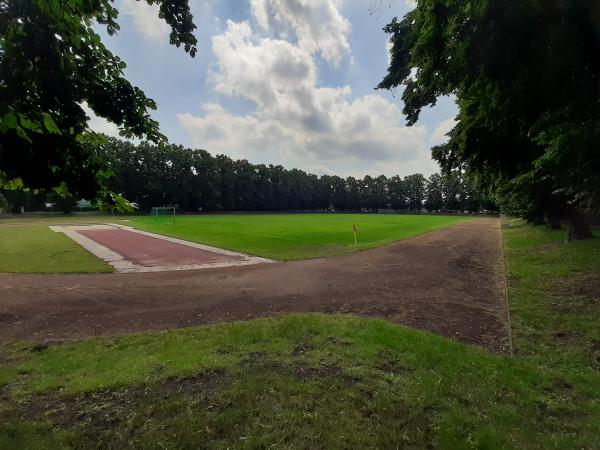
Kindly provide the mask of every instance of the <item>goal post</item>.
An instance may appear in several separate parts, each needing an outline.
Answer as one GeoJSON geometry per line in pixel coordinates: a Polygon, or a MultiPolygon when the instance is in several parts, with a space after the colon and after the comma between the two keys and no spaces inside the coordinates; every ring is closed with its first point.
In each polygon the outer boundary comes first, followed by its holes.
{"type": "Polygon", "coordinates": [[[176,208],[174,207],[152,207],[151,210],[151,216],[155,217],[156,219],[163,218],[170,218],[172,219],[172,223],[175,223],[176,213],[176,208]]]}

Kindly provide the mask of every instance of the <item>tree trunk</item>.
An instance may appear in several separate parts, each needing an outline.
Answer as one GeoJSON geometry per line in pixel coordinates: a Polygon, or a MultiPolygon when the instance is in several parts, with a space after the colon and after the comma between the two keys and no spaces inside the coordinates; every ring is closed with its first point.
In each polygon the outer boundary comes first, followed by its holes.
{"type": "Polygon", "coordinates": [[[556,230],[561,228],[561,214],[555,210],[551,210],[548,214],[546,218],[546,223],[548,228],[552,230],[556,230]]]}
{"type": "Polygon", "coordinates": [[[539,212],[535,212],[533,213],[529,213],[526,218],[526,219],[529,224],[537,226],[538,225],[544,225],[545,223],[543,213],[539,212]]]}
{"type": "Polygon", "coordinates": [[[561,229],[561,227],[562,227],[560,218],[549,216],[551,217],[548,217],[547,225],[549,229],[554,230],[561,229]]]}
{"type": "Polygon", "coordinates": [[[569,208],[566,213],[566,216],[568,223],[567,241],[569,242],[577,240],[587,239],[593,237],[592,232],[584,214],[580,211],[574,208],[569,208]]]}

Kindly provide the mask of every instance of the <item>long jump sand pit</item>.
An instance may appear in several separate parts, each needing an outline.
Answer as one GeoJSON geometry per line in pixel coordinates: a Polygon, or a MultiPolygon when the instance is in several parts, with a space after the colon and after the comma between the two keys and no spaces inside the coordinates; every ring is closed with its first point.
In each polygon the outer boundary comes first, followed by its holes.
{"type": "Polygon", "coordinates": [[[62,232],[91,252],[113,266],[117,272],[153,272],[235,266],[271,262],[271,260],[265,259],[169,237],[141,231],[120,225],[110,224],[100,225],[62,226],[50,226],[54,232],[62,232]]]}

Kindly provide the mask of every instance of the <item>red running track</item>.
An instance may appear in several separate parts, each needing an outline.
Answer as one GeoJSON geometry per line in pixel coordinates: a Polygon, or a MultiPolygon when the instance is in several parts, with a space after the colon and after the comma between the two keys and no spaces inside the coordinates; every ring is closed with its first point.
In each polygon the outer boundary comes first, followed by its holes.
{"type": "Polygon", "coordinates": [[[225,255],[192,247],[126,230],[116,228],[114,229],[80,230],[76,232],[104,246],[121,255],[134,264],[149,267],[215,263],[237,261],[242,257],[225,255]]]}

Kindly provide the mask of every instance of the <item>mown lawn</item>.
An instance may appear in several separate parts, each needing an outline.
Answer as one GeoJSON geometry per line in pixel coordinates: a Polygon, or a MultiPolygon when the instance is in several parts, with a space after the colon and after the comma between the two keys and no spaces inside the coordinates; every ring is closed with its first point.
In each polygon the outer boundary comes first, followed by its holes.
{"type": "Polygon", "coordinates": [[[292,260],[328,256],[376,247],[420,234],[475,219],[461,216],[334,214],[233,214],[229,215],[178,216],[175,225],[169,217],[113,217],[107,216],[10,219],[0,226],[0,272],[62,273],[79,272],[110,272],[112,268],[64,235],[53,232],[46,226],[52,224],[74,224],[118,222],[144,230],[250,254],[281,260],[292,260]],[[352,225],[358,226],[358,246],[354,245],[352,225]]]}
{"type": "Polygon", "coordinates": [[[112,272],[112,267],[99,259],[62,233],[56,233],[52,231],[45,225],[0,225],[0,272],[25,272],[44,273],[59,272],[63,273],[76,272],[112,272]]]}
{"type": "Polygon", "coordinates": [[[568,244],[564,243],[565,230],[549,231],[541,227],[526,226],[521,221],[512,221],[504,232],[508,270],[514,344],[516,357],[531,362],[542,370],[552,370],[561,375],[561,380],[551,387],[554,397],[551,402],[540,404],[538,413],[564,434],[574,436],[570,448],[600,448],[600,230],[595,230],[593,239],[568,244]]]}
{"type": "Polygon", "coordinates": [[[586,440],[561,433],[546,418],[570,406],[555,395],[554,386],[563,382],[561,374],[552,370],[543,371],[525,361],[494,355],[425,333],[403,328],[378,320],[343,316],[299,315],[280,318],[131,336],[114,339],[98,339],[43,349],[19,345],[4,356],[8,361],[0,371],[8,398],[0,416],[0,447],[87,448],[357,448],[437,447],[444,448],[522,448],[535,443],[557,448],[586,440]],[[543,404],[548,415],[539,415],[543,404]]]}
{"type": "Polygon", "coordinates": [[[509,274],[515,357],[503,356],[379,320],[337,315],[308,314],[99,339],[46,347],[19,342],[3,345],[0,356],[0,448],[387,448],[499,448],[574,449],[600,447],[600,350],[598,328],[600,313],[597,285],[600,267],[600,238],[573,244],[562,244],[562,235],[514,222],[504,232],[509,274]]]}
{"type": "Polygon", "coordinates": [[[171,217],[133,217],[131,225],[139,229],[254,255],[281,260],[293,260],[328,256],[376,247],[396,241],[456,224],[474,218],[460,216],[410,215],[345,214],[229,214],[215,215],[177,216],[174,224],[171,217]],[[353,223],[358,229],[358,247],[354,246],[353,223]]]}

